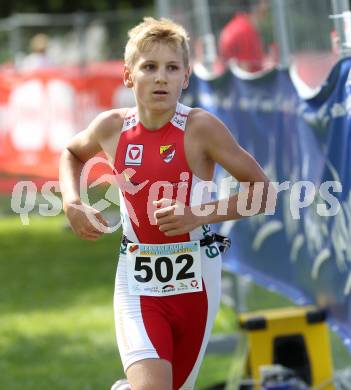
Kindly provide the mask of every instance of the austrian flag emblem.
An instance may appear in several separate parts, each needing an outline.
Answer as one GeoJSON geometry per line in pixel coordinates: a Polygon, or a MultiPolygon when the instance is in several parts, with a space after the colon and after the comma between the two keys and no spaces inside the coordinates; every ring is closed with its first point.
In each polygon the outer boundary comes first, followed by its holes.
{"type": "Polygon", "coordinates": [[[175,154],[176,150],[175,144],[172,144],[168,145],[164,145],[160,146],[160,154],[163,160],[167,163],[171,162],[175,154]]]}
{"type": "Polygon", "coordinates": [[[125,157],[125,165],[132,166],[139,166],[142,164],[142,160],[143,150],[144,145],[140,144],[128,144],[125,157]]]}

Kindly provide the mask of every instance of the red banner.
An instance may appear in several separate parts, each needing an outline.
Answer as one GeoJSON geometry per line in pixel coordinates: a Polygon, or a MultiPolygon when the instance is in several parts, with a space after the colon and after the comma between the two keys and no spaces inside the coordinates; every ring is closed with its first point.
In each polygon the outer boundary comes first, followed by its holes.
{"type": "Polygon", "coordinates": [[[58,179],[58,162],[60,154],[70,138],[77,132],[85,128],[92,119],[100,112],[115,107],[127,106],[133,104],[131,92],[124,87],[122,81],[123,62],[114,62],[94,64],[84,68],[63,68],[37,71],[26,74],[19,73],[11,69],[0,70],[0,173],[4,173],[20,175],[35,175],[43,178],[58,179]]]}

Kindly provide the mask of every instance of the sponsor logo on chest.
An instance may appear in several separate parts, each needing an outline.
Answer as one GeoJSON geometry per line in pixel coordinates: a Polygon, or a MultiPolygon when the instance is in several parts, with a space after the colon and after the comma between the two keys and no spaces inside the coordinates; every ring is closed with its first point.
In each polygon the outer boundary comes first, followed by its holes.
{"type": "Polygon", "coordinates": [[[143,149],[144,145],[140,144],[128,144],[125,157],[125,165],[132,166],[140,166],[142,163],[143,149]]]}

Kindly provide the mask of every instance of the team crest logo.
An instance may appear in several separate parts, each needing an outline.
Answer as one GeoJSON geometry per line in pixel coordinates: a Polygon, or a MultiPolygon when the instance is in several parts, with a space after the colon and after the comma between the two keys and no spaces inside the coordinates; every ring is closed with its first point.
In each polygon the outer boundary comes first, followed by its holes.
{"type": "Polygon", "coordinates": [[[160,146],[160,154],[163,160],[167,163],[171,162],[175,154],[176,150],[175,144],[172,144],[168,145],[164,145],[160,146]]]}

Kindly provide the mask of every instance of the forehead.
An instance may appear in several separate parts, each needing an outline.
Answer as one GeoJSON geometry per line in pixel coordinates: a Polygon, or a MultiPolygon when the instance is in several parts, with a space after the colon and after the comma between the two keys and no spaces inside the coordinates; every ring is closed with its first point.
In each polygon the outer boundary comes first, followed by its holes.
{"type": "Polygon", "coordinates": [[[183,62],[183,53],[181,48],[179,44],[173,43],[175,44],[170,44],[162,42],[154,42],[156,43],[151,42],[146,49],[139,53],[138,58],[138,62],[147,61],[170,62],[172,61],[177,62],[183,62]]]}

